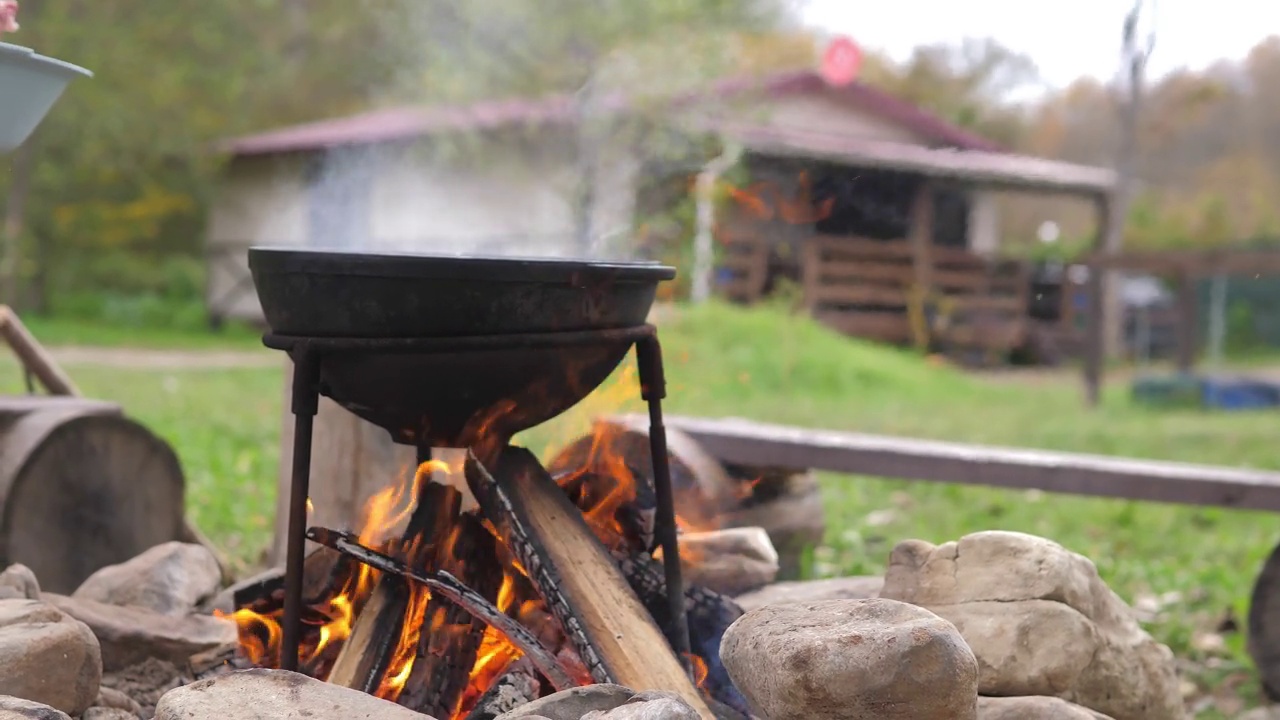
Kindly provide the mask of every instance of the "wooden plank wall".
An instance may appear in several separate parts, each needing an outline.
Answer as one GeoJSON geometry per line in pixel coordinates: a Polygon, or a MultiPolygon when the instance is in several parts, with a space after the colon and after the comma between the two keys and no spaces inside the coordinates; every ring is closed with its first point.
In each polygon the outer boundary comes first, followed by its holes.
{"type": "MultiPolygon", "coordinates": [[[[911,317],[916,271],[912,263],[912,252],[907,240],[879,241],[854,237],[815,236],[806,243],[803,262],[804,304],[811,314],[822,322],[849,335],[902,345],[915,339],[911,317]]],[[[1006,351],[1020,344],[1026,330],[1029,285],[1025,268],[1019,263],[989,262],[966,250],[933,245],[930,249],[933,267],[929,277],[944,319],[933,328],[934,339],[947,348],[1006,351]]]]}
{"type": "Polygon", "coordinates": [[[717,236],[723,246],[722,255],[717,268],[717,280],[715,287],[720,295],[733,302],[750,304],[761,300],[768,278],[770,246],[761,233],[727,224],[717,229],[717,236]],[[729,276],[727,281],[719,279],[723,273],[729,276]]]}

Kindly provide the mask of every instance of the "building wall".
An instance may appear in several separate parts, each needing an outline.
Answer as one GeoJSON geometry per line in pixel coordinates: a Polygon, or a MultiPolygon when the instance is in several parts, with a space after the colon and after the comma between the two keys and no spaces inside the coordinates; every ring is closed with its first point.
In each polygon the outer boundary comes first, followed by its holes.
{"type": "MultiPolygon", "coordinates": [[[[222,298],[247,272],[246,248],[257,243],[372,251],[562,257],[582,254],[575,233],[575,208],[579,192],[573,138],[568,132],[544,131],[536,135],[511,133],[471,139],[464,145],[441,146],[439,141],[377,146],[362,152],[346,151],[320,173],[307,173],[307,164],[317,162],[315,156],[291,161],[254,160],[234,163],[225,175],[209,226],[208,246],[235,254],[235,263],[224,259],[210,264],[210,299],[222,298]],[[357,175],[366,186],[359,202],[341,202],[342,196],[361,192],[350,180],[357,175]],[[343,177],[343,164],[349,162],[350,177],[343,177]],[[320,178],[313,191],[309,178],[320,178]],[[336,226],[343,237],[332,237],[336,226]]],[[[591,226],[596,237],[589,254],[628,256],[635,203],[638,161],[626,147],[607,143],[598,154],[591,226]]],[[[217,310],[231,317],[256,320],[262,316],[251,286],[217,310]]]]}
{"type": "Polygon", "coordinates": [[[999,250],[1001,226],[996,198],[990,191],[975,190],[970,193],[969,236],[969,249],[977,254],[987,256],[993,255],[999,250]]]}
{"type": "Polygon", "coordinates": [[[305,244],[307,197],[305,175],[307,158],[303,155],[236,159],[226,169],[210,209],[206,238],[207,267],[206,304],[211,313],[228,318],[255,320],[261,318],[261,310],[248,275],[247,248],[254,245],[301,246],[305,244]]]}
{"type": "MultiPolygon", "coordinates": [[[[372,249],[421,252],[549,256],[582,255],[575,236],[579,173],[572,138],[567,132],[543,131],[535,138],[514,134],[490,137],[450,154],[426,144],[402,152],[385,154],[373,194],[371,226],[372,249]]],[[[601,150],[594,177],[596,187],[591,220],[597,243],[622,237],[623,252],[633,221],[637,161],[625,148],[607,147],[601,150]]]]}

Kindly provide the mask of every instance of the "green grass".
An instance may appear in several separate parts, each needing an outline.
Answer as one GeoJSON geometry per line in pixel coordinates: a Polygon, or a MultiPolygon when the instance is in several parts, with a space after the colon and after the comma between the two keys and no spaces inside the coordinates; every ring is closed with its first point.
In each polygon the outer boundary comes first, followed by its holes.
{"type": "Polygon", "coordinates": [[[94,347],[165,349],[262,349],[261,332],[241,325],[229,324],[220,332],[215,333],[198,326],[187,328],[160,328],[142,325],[133,326],[104,323],[86,319],[48,318],[24,315],[22,321],[41,343],[48,346],[71,345],[94,347]]]}
{"type": "MultiPolygon", "coordinates": [[[[1101,409],[1086,410],[1075,374],[1032,381],[997,380],[964,374],[911,354],[839,337],[802,318],[771,309],[744,311],[714,304],[694,310],[682,309],[661,327],[669,384],[668,410],[686,414],[743,416],[773,422],[933,438],[1229,465],[1280,469],[1275,413],[1158,412],[1132,406],[1120,384],[1106,392],[1101,409]]],[[[825,544],[815,552],[815,568],[821,575],[879,573],[894,542],[913,537],[940,543],[980,529],[1006,529],[1043,535],[1092,558],[1106,581],[1124,598],[1163,597],[1167,604],[1149,630],[1197,668],[1192,676],[1201,684],[1233,685],[1250,670],[1240,634],[1227,634],[1225,652],[1201,651],[1194,637],[1213,630],[1228,615],[1244,620],[1251,583],[1263,559],[1280,538],[1280,524],[1271,514],[1063,496],[1027,492],[829,475],[822,478],[829,531],[825,544]]],[[[281,376],[277,368],[225,370],[128,370],[88,366],[69,369],[86,394],[121,401],[130,412],[174,444],[189,474],[189,512],[196,522],[244,566],[253,563],[270,538],[279,453],[281,376]]],[[[555,447],[580,433],[592,412],[619,409],[616,402],[631,395],[628,365],[581,407],[531,434],[528,444],[536,450],[555,447]]],[[[45,339],[91,337],[128,342],[123,334],[82,335],[32,324],[45,339]]],[[[19,388],[13,365],[0,365],[0,393],[19,388]]],[[[191,338],[187,346],[228,346],[219,339],[191,338]]],[[[1238,692],[1249,698],[1257,695],[1251,679],[1238,692]]],[[[247,336],[234,339],[231,346],[253,345],[247,336]]],[[[189,338],[153,337],[180,345],[189,338]]]]}

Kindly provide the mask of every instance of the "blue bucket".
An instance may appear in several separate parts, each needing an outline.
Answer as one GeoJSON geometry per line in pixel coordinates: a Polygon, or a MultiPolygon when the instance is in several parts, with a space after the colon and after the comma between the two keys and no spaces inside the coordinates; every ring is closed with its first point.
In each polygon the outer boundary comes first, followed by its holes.
{"type": "Polygon", "coordinates": [[[22,144],[46,116],[72,79],[93,76],[90,71],[63,61],[36,54],[32,49],[0,42],[0,152],[8,152],[22,144]]]}

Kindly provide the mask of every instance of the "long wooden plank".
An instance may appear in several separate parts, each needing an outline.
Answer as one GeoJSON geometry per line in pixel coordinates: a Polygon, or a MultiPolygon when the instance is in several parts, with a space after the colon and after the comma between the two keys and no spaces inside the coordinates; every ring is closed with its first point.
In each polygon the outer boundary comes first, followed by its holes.
{"type": "Polygon", "coordinates": [[[51,356],[30,333],[12,309],[5,305],[0,305],[0,339],[9,345],[24,366],[51,394],[65,396],[77,396],[82,395],[74,382],[58,365],[51,356]]]}
{"type": "Polygon", "coordinates": [[[501,452],[492,475],[472,456],[467,459],[466,478],[477,502],[504,539],[542,595],[550,612],[558,619],[582,661],[597,682],[614,682],[636,690],[666,690],[680,695],[704,720],[715,720],[697,688],[685,672],[671,647],[613,560],[585,522],[581,513],[529,451],[509,446],[501,452]]]}
{"type": "Polygon", "coordinates": [[[757,422],[737,418],[715,419],[667,416],[666,426],[684,431],[720,460],[750,466],[785,466],[893,478],[1039,490],[1071,494],[1245,509],[1280,511],[1280,472],[1038,450],[1020,449],[810,429],[757,422]]]}

